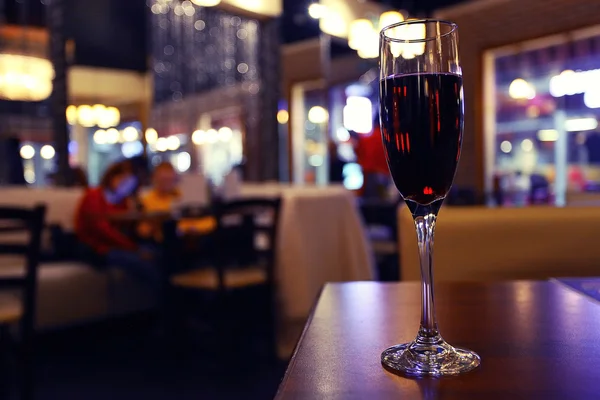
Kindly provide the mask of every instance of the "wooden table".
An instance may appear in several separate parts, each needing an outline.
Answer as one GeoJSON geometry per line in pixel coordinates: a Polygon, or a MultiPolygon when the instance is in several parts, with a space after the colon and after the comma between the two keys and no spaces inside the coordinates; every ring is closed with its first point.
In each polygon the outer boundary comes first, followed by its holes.
{"type": "Polygon", "coordinates": [[[555,282],[518,281],[502,283],[450,283],[436,285],[436,302],[439,326],[443,337],[452,344],[474,350],[482,357],[482,364],[477,370],[461,376],[437,379],[410,379],[395,375],[383,369],[380,363],[380,354],[387,346],[412,340],[417,332],[420,314],[418,282],[386,283],[363,282],[326,285],[303,333],[278,392],[277,399],[366,399],[370,400],[393,399],[600,399],[600,304],[555,282]]]}

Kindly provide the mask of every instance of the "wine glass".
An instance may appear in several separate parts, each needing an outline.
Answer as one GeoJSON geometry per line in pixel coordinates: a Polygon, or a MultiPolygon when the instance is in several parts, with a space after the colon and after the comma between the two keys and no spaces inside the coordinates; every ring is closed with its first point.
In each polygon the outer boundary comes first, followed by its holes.
{"type": "Polygon", "coordinates": [[[417,233],[421,272],[421,321],[417,336],[413,342],[390,347],[381,354],[381,363],[388,368],[412,376],[435,376],[454,375],[476,368],[480,362],[479,356],[472,351],[456,348],[446,343],[439,333],[435,317],[432,256],[435,226],[438,212],[452,185],[460,155],[463,129],[463,105],[462,74],[459,62],[457,25],[446,21],[426,19],[422,20],[411,20],[385,27],[380,34],[380,107],[381,129],[387,162],[395,184],[411,212],[414,220],[417,233]]]}

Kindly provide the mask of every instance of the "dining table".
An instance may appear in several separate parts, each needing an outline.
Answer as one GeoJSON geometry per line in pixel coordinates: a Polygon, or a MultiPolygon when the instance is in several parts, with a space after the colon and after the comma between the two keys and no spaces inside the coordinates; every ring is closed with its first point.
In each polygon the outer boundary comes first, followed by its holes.
{"type": "Polygon", "coordinates": [[[331,283],[324,287],[304,329],[276,395],[277,400],[362,399],[372,400],[397,399],[574,399],[600,399],[600,304],[595,300],[554,280],[548,281],[442,282],[436,285],[436,306],[440,332],[450,344],[473,350],[481,356],[481,364],[477,369],[461,375],[439,378],[412,378],[388,371],[381,366],[380,353],[389,346],[414,340],[420,319],[420,284],[416,282],[385,283],[373,282],[331,283]]]}

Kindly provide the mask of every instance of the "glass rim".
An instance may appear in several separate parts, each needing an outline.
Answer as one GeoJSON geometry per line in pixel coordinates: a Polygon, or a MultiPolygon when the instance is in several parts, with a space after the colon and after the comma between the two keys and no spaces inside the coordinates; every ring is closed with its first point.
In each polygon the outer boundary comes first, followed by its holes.
{"type": "Polygon", "coordinates": [[[450,21],[438,19],[432,19],[426,18],[424,19],[413,19],[400,22],[389,25],[383,28],[380,32],[380,36],[382,40],[390,42],[405,43],[422,43],[431,41],[448,36],[456,31],[459,26],[455,23],[450,21]],[[405,39],[393,38],[385,34],[388,30],[407,25],[418,24],[421,23],[421,24],[434,23],[440,23],[451,27],[449,31],[439,35],[431,36],[420,39],[405,39]]]}

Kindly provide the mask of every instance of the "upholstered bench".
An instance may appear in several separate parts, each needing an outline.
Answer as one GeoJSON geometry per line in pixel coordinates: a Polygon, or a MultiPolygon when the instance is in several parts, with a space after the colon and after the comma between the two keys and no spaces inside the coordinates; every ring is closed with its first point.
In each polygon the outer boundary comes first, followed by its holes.
{"type": "MultiPolygon", "coordinates": [[[[155,303],[149,290],[115,269],[109,268],[99,270],[94,267],[78,261],[57,261],[42,261],[39,265],[37,307],[37,327],[42,330],[46,330],[98,320],[150,308],[155,303]]],[[[9,205],[32,206],[36,204],[45,204],[47,208],[46,226],[58,226],[66,232],[72,232],[74,228],[74,214],[79,200],[83,193],[81,189],[54,188],[36,189],[17,187],[0,188],[0,205],[9,205]]],[[[23,269],[23,260],[15,257],[1,257],[0,262],[0,274],[20,274],[23,269]]],[[[45,254],[52,251],[52,242],[50,228],[44,232],[42,247],[45,254]]]]}
{"type": "MultiPolygon", "coordinates": [[[[533,206],[524,208],[448,207],[442,207],[436,226],[434,253],[434,278],[439,281],[484,281],[530,279],[539,280],[563,276],[600,276],[600,247],[594,243],[600,235],[600,207],[571,207],[561,208],[546,206],[533,206]]],[[[403,280],[420,280],[420,275],[415,230],[411,215],[405,205],[400,205],[398,217],[401,275],[403,280]]]]}

